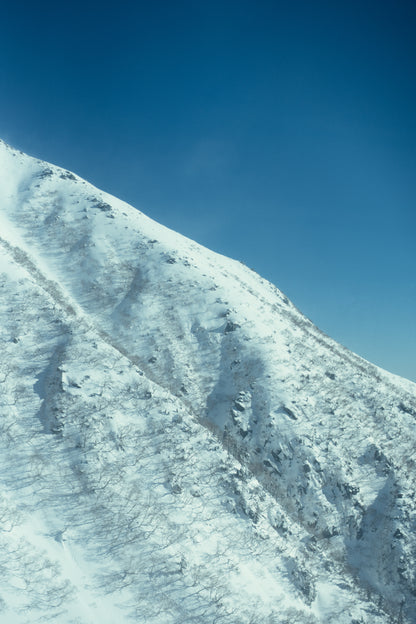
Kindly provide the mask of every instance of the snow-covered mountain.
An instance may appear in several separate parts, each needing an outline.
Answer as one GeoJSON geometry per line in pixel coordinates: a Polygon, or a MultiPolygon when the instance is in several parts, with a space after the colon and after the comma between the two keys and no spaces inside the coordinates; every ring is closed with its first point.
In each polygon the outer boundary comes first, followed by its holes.
{"type": "Polygon", "coordinates": [[[214,253],[152,221],[143,214],[69,172],[21,154],[0,141],[0,623],[8,624],[50,621],[66,624],[109,624],[131,622],[154,624],[300,624],[304,623],[377,624],[416,622],[416,540],[415,535],[416,385],[373,366],[324,335],[292,305],[280,291],[241,264],[214,253]]]}

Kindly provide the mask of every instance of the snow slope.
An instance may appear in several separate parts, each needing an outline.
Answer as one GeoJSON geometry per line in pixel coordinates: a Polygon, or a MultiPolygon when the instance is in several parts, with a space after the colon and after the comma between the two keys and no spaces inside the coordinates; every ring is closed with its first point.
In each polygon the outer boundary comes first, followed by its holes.
{"type": "Polygon", "coordinates": [[[195,623],[245,624],[360,623],[416,623],[415,534],[416,385],[369,364],[324,335],[294,307],[280,291],[241,264],[214,253],[150,220],[143,214],[69,172],[27,156],[0,142],[0,386],[0,624],[54,621],[65,624],[141,622],[152,624],[195,623]]]}

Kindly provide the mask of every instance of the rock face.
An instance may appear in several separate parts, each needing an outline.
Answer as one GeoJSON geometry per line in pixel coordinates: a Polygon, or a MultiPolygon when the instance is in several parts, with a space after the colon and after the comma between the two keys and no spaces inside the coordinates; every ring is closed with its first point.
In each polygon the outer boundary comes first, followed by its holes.
{"type": "Polygon", "coordinates": [[[280,291],[241,264],[214,253],[148,219],[145,215],[66,171],[27,156],[0,142],[0,384],[0,622],[22,623],[51,620],[66,624],[101,622],[260,624],[337,622],[378,624],[416,622],[415,452],[416,386],[368,363],[324,335],[294,307],[280,291]]]}

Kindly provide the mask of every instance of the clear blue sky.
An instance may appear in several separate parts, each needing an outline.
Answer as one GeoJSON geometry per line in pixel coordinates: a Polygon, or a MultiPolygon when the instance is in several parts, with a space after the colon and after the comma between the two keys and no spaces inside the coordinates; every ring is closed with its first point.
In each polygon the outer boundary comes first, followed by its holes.
{"type": "Polygon", "coordinates": [[[300,1],[235,0],[100,2],[2,2],[0,10],[0,136],[17,148],[73,170],[105,190],[123,198],[157,220],[215,250],[244,262],[275,284],[324,331],[364,357],[396,373],[416,381],[416,3],[398,0],[300,1]]]}

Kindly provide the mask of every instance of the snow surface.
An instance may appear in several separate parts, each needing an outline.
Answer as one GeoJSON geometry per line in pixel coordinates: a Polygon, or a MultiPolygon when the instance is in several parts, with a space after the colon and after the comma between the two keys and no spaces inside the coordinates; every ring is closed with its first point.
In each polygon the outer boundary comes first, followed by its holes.
{"type": "Polygon", "coordinates": [[[8,624],[52,621],[67,624],[142,622],[152,624],[195,623],[223,624],[416,623],[415,458],[416,385],[373,366],[324,335],[294,307],[280,291],[240,263],[214,253],[152,221],[143,214],[69,172],[27,156],[0,142],[0,542],[0,623],[8,624]]]}

